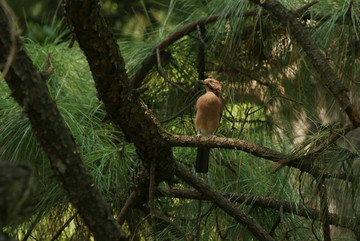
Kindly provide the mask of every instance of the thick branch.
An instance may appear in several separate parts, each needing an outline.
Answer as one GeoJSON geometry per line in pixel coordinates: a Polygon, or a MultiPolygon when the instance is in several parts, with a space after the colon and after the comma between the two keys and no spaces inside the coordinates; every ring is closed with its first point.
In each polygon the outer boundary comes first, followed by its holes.
{"type": "MultiPolygon", "coordinates": [[[[147,106],[138,98],[138,94],[130,87],[125,65],[115,38],[109,29],[104,19],[100,14],[100,7],[97,0],[86,0],[80,1],[68,0],[65,7],[68,22],[75,33],[80,46],[87,58],[95,83],[100,98],[104,103],[107,112],[112,120],[131,140],[134,144],[145,168],[149,169],[152,160],[156,160],[156,174],[156,182],[165,181],[171,182],[173,175],[172,167],[173,159],[172,149],[164,142],[159,133],[162,129],[159,123],[151,113],[147,106]]],[[[138,185],[145,189],[149,187],[149,179],[140,177],[138,185]]]]}
{"type": "Polygon", "coordinates": [[[311,61],[314,67],[319,74],[321,80],[325,87],[327,87],[334,96],[337,101],[346,113],[353,126],[356,127],[360,126],[360,120],[359,113],[351,102],[346,89],[331,68],[326,58],[309,34],[304,28],[297,18],[296,14],[286,8],[276,0],[267,0],[263,1],[255,0],[250,0],[253,2],[263,7],[274,15],[283,25],[289,29],[292,36],[304,50],[311,61]]]}
{"type": "MultiPolygon", "coordinates": [[[[283,207],[283,211],[289,213],[298,215],[303,217],[308,218],[319,221],[321,220],[321,212],[318,210],[301,204],[290,202],[285,201],[273,198],[264,196],[257,196],[248,194],[232,193],[226,193],[222,192],[221,194],[231,202],[239,203],[261,208],[267,208],[279,211],[281,207],[283,207]]],[[[211,200],[200,192],[192,189],[186,189],[174,188],[170,189],[166,188],[162,188],[158,187],[156,194],[159,198],[163,196],[169,197],[186,199],[205,200],[211,200]]],[[[329,224],[350,229],[353,230],[357,230],[356,223],[356,218],[346,216],[342,216],[335,213],[329,213],[327,219],[329,224]]]]}
{"type": "MultiPolygon", "coordinates": [[[[18,50],[14,61],[5,78],[12,92],[12,96],[23,108],[24,113],[27,115],[31,123],[35,137],[51,161],[51,165],[58,181],[65,191],[70,201],[78,211],[87,226],[97,240],[115,240],[124,239],[122,232],[116,221],[112,216],[110,209],[101,196],[92,179],[85,167],[82,159],[77,149],[73,138],[49,93],[45,82],[42,76],[33,64],[24,49],[25,49],[17,38],[18,50]]],[[[0,49],[0,65],[5,62],[8,55],[11,44],[8,23],[2,8],[0,6],[0,49]]]]}
{"type": "Polygon", "coordinates": [[[346,173],[330,173],[329,171],[323,170],[313,165],[313,162],[320,153],[313,153],[300,157],[294,157],[290,155],[284,154],[274,150],[243,140],[231,138],[213,137],[202,137],[179,135],[173,135],[164,132],[162,135],[164,139],[168,141],[170,146],[195,147],[204,147],[230,149],[247,152],[252,155],[285,165],[299,169],[312,175],[316,178],[320,177],[341,179],[348,181],[352,181],[359,177],[346,173]]]}
{"type": "Polygon", "coordinates": [[[249,229],[250,232],[257,238],[262,241],[269,240],[273,240],[273,238],[258,224],[254,218],[239,208],[238,208],[232,203],[227,199],[223,197],[223,195],[199,178],[195,176],[188,170],[184,168],[179,165],[175,165],[175,174],[180,178],[195,188],[215,203],[228,214],[240,223],[249,229]]]}

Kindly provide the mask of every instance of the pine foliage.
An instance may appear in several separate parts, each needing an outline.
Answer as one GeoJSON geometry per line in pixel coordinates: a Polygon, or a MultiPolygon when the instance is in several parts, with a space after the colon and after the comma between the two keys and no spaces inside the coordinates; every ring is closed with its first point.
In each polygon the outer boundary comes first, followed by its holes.
{"type": "MultiPolygon", "coordinates": [[[[287,28],[282,26],[272,15],[249,1],[221,0],[190,1],[173,0],[157,3],[160,10],[148,9],[143,1],[143,18],[142,33],[136,36],[129,32],[115,32],[119,37],[119,44],[130,79],[134,77],[144,59],[151,54],[157,44],[182,27],[201,18],[218,15],[217,20],[206,24],[187,34],[168,47],[161,55],[161,66],[171,82],[164,79],[155,65],[142,82],[150,87],[141,97],[167,131],[173,134],[195,135],[194,124],[194,104],[202,90],[195,84],[199,76],[199,61],[204,61],[205,67],[204,74],[220,80],[223,86],[223,96],[225,108],[217,136],[242,139],[297,157],[311,153],[333,133],[343,133],[348,120],[345,113],[327,88],[321,84],[320,77],[299,44],[291,37],[287,28]]],[[[287,166],[279,169],[279,165],[240,151],[212,149],[209,174],[200,177],[219,191],[268,197],[293,203],[293,213],[247,204],[236,204],[251,215],[278,240],[323,240],[321,222],[294,213],[303,205],[320,210],[321,205],[320,186],[327,186],[327,200],[331,212],[358,219],[359,203],[359,178],[349,182],[350,175],[359,176],[357,132],[343,136],[338,142],[329,145],[313,159],[314,165],[330,173],[347,172],[349,180],[323,179],[287,166]]],[[[67,48],[68,42],[40,44],[24,38],[28,52],[35,64],[41,69],[47,53],[51,52],[51,65],[56,68],[47,81],[49,90],[74,137],[80,151],[95,182],[113,209],[115,214],[119,213],[127,197],[127,193],[138,158],[132,144],[126,142],[122,132],[107,119],[103,104],[99,101],[85,57],[76,44],[72,49],[67,48]]],[[[59,240],[90,240],[91,236],[51,175],[50,163],[34,139],[29,122],[11,96],[5,82],[0,82],[0,159],[16,162],[30,163],[35,168],[39,189],[35,211],[28,221],[13,227],[7,227],[8,232],[21,239],[29,232],[39,240],[51,240],[67,220],[71,221],[60,234],[59,240]]],[[[360,10],[358,1],[327,0],[320,1],[299,14],[302,23],[328,60],[341,82],[346,88],[353,104],[359,110],[360,42],[360,10]]],[[[211,202],[167,197],[155,199],[156,210],[168,216],[174,226],[159,227],[154,231],[143,212],[135,209],[126,224],[125,230],[136,240],[255,240],[250,232],[211,202]],[[177,228],[186,236],[179,237],[177,228]]],[[[175,147],[174,152],[175,160],[191,170],[196,155],[195,148],[175,147]]],[[[294,12],[310,2],[303,0],[279,1],[294,12]]],[[[356,234],[350,232],[343,236],[334,236],[334,240],[354,240],[356,234]]],[[[189,188],[187,184],[179,183],[176,187],[189,188]]],[[[359,225],[354,223],[355,230],[359,231],[359,225]]]]}

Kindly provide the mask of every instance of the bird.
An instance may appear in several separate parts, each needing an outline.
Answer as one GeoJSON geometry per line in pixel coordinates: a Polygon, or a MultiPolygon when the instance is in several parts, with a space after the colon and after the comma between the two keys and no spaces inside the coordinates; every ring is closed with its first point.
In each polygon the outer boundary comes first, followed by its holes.
{"type": "MultiPolygon", "coordinates": [[[[204,86],[206,90],[206,93],[199,97],[196,103],[196,111],[195,126],[198,137],[202,136],[209,137],[213,137],[215,133],[219,126],[223,108],[223,103],[220,96],[221,94],[221,85],[218,80],[212,79],[206,79],[204,80],[198,80],[198,83],[204,86]]],[[[197,155],[195,165],[195,171],[199,173],[208,173],[208,167],[210,151],[210,147],[198,147],[197,151],[197,155]]]]}

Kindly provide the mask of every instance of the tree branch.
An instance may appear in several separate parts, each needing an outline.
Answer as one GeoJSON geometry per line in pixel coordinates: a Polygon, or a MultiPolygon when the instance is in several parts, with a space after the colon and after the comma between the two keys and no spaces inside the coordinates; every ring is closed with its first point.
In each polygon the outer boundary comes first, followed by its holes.
{"type": "MultiPolygon", "coordinates": [[[[143,80],[152,68],[152,67],[156,65],[156,49],[159,49],[160,52],[164,51],[165,49],[178,40],[193,31],[197,31],[207,24],[217,21],[221,16],[220,14],[216,14],[211,16],[205,17],[198,20],[190,23],[184,26],[171,34],[165,39],[159,43],[154,48],[152,53],[147,57],[143,61],[140,68],[136,73],[132,80],[132,85],[131,83],[132,88],[139,88],[143,80]]],[[[297,10],[296,13],[301,16],[306,10],[318,2],[319,1],[314,1],[297,10]]],[[[247,17],[256,16],[259,10],[254,8],[253,10],[249,10],[243,13],[243,16],[247,17]]],[[[226,18],[231,16],[235,13],[231,12],[225,16],[226,18]]]]}
{"type": "MultiPolygon", "coordinates": [[[[110,209],[101,196],[99,190],[94,186],[94,182],[85,167],[82,159],[77,149],[73,138],[49,93],[45,81],[40,73],[33,64],[25,51],[25,48],[17,38],[17,44],[18,48],[16,56],[8,73],[5,78],[12,92],[14,98],[24,110],[30,120],[34,134],[38,142],[45,152],[50,160],[52,168],[59,183],[65,191],[70,201],[79,212],[85,223],[91,231],[97,240],[116,240],[125,239],[121,229],[113,217],[110,209]]],[[[5,63],[8,55],[11,44],[8,20],[4,17],[5,15],[2,7],[0,7],[0,48],[0,63],[5,63]]]]}
{"type": "Polygon", "coordinates": [[[170,80],[170,79],[167,75],[162,67],[161,62],[160,52],[158,48],[156,49],[157,65],[159,74],[163,77],[165,81],[166,81],[170,84],[184,93],[188,93],[188,91],[183,88],[170,80]]]}
{"type": "MultiPolygon", "coordinates": [[[[131,88],[129,79],[126,72],[125,65],[115,38],[100,13],[100,7],[97,0],[87,0],[81,1],[67,0],[65,8],[70,27],[75,33],[80,47],[87,58],[88,63],[94,79],[99,98],[103,101],[107,112],[112,121],[129,137],[136,147],[139,156],[143,163],[144,167],[148,170],[152,160],[156,160],[156,184],[162,181],[172,182],[173,176],[173,172],[172,163],[174,162],[172,150],[162,138],[160,133],[164,131],[160,124],[152,114],[148,107],[140,100],[138,95],[135,90],[131,88]]],[[[137,188],[144,189],[142,193],[146,193],[149,186],[149,178],[140,175],[138,179],[137,188]]]]}
{"type": "Polygon", "coordinates": [[[274,15],[283,25],[283,26],[288,28],[292,36],[304,50],[311,61],[314,67],[319,74],[323,85],[328,88],[347,115],[353,126],[356,127],[360,126],[360,120],[359,113],[351,102],[346,89],[333,71],[324,55],[309,34],[304,28],[293,12],[287,9],[280,3],[276,0],[266,0],[262,1],[256,0],[250,0],[254,3],[263,7],[274,15]]]}
{"type": "Polygon", "coordinates": [[[352,181],[360,177],[346,173],[331,173],[327,170],[323,170],[315,166],[313,162],[320,153],[310,153],[310,154],[298,157],[294,157],[290,155],[284,154],[274,150],[243,140],[231,138],[215,137],[202,137],[179,135],[174,135],[164,132],[162,135],[164,139],[168,141],[169,145],[173,146],[190,147],[205,147],[216,148],[231,149],[245,152],[258,157],[278,163],[299,169],[312,175],[316,178],[320,177],[341,179],[348,181],[352,181]]]}
{"type": "Polygon", "coordinates": [[[260,240],[264,241],[269,240],[273,240],[273,238],[258,224],[254,218],[239,208],[235,207],[229,200],[225,198],[217,191],[199,178],[195,176],[188,170],[184,168],[179,165],[175,164],[175,174],[184,181],[195,188],[215,203],[228,214],[233,217],[233,218],[244,226],[248,228],[253,235],[260,240]]]}
{"type": "Polygon", "coordinates": [[[329,208],[327,196],[327,188],[325,184],[325,180],[324,178],[320,178],[318,181],[317,187],[319,192],[320,206],[320,219],[322,223],[322,226],[324,241],[331,241],[330,229],[329,216],[329,208]]]}
{"type": "Polygon", "coordinates": [[[2,72],[0,76],[0,82],[2,81],[8,72],[12,63],[14,60],[17,48],[17,43],[16,39],[18,35],[16,28],[16,17],[14,13],[10,7],[7,4],[5,0],[1,0],[0,4],[3,9],[3,13],[4,13],[8,21],[8,23],[10,38],[11,44],[6,63],[2,64],[0,64],[0,69],[2,69],[2,72]]]}
{"type": "MultiPolygon", "coordinates": [[[[231,193],[227,193],[221,192],[220,194],[231,202],[244,204],[248,205],[252,205],[255,207],[263,208],[267,208],[279,211],[282,206],[284,212],[298,215],[303,217],[308,218],[315,220],[321,221],[321,211],[304,205],[292,202],[289,202],[270,197],[250,195],[251,194],[231,193]]],[[[209,197],[205,196],[199,191],[193,189],[179,188],[174,188],[170,189],[168,188],[158,187],[155,194],[159,197],[168,197],[185,199],[204,200],[211,200],[209,197]]],[[[345,216],[339,215],[335,213],[328,213],[327,219],[329,224],[350,229],[354,231],[358,229],[356,226],[356,218],[345,216]]]]}

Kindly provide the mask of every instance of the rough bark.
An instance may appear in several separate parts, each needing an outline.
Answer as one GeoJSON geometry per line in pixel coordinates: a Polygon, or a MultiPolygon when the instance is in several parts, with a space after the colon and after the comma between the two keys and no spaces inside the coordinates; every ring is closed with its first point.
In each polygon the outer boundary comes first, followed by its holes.
{"type": "MultiPolygon", "coordinates": [[[[52,168],[60,185],[61,185],[73,206],[78,210],[85,223],[93,234],[96,240],[124,240],[124,236],[119,226],[113,217],[109,207],[101,196],[99,190],[95,187],[92,179],[85,167],[82,159],[77,149],[73,138],[49,93],[43,77],[33,64],[31,60],[28,56],[23,45],[17,37],[16,47],[18,47],[15,58],[5,78],[12,92],[14,98],[23,109],[23,113],[29,118],[36,139],[47,155],[51,163],[52,168]]],[[[11,44],[8,19],[6,19],[3,8],[0,6],[0,66],[5,63],[11,44]]]]}
{"type": "MultiPolygon", "coordinates": [[[[162,138],[160,133],[164,131],[160,125],[146,105],[140,101],[136,92],[131,86],[125,68],[125,64],[120,52],[115,38],[109,29],[104,19],[100,14],[100,7],[97,0],[91,0],[77,1],[71,0],[64,2],[67,19],[71,28],[76,35],[80,47],[87,58],[95,83],[100,98],[104,103],[107,112],[115,124],[119,126],[135,145],[138,154],[143,162],[144,166],[148,170],[152,160],[156,160],[156,171],[159,175],[156,176],[156,182],[165,181],[171,183],[173,176],[173,170],[172,166],[174,162],[171,148],[162,138]]],[[[149,180],[148,177],[140,176],[138,182],[138,186],[147,189],[149,180]]],[[[142,175],[146,174],[145,170],[142,175]]]]}
{"type": "Polygon", "coordinates": [[[352,181],[358,178],[358,176],[340,172],[338,173],[332,173],[326,170],[321,169],[315,166],[314,162],[320,153],[312,153],[298,157],[294,157],[290,155],[284,154],[266,147],[261,146],[247,141],[233,138],[211,137],[212,138],[180,135],[171,135],[164,132],[163,137],[168,141],[170,146],[195,147],[204,147],[230,149],[246,152],[254,156],[266,159],[285,166],[293,167],[310,174],[314,177],[334,178],[348,181],[352,181]]]}
{"type": "MultiPolygon", "coordinates": [[[[266,208],[276,210],[280,210],[281,207],[283,207],[283,211],[289,213],[315,220],[321,221],[321,211],[304,205],[292,202],[285,201],[270,197],[250,195],[251,194],[231,193],[227,193],[221,192],[221,194],[231,202],[244,204],[248,205],[252,205],[253,207],[266,208]]],[[[156,197],[161,197],[165,196],[167,197],[187,199],[204,200],[211,200],[209,197],[205,196],[200,192],[193,189],[175,188],[170,189],[158,187],[156,193],[156,197]]],[[[356,225],[356,218],[340,215],[333,213],[328,213],[327,220],[328,224],[346,228],[350,229],[355,231],[359,229],[356,225]]]]}
{"type": "Polygon", "coordinates": [[[253,2],[263,7],[274,15],[283,26],[288,28],[292,36],[303,49],[309,58],[315,69],[318,73],[321,81],[324,86],[330,90],[339,104],[343,109],[354,127],[360,126],[360,120],[359,113],[351,102],[346,89],[336,75],[330,66],[326,58],[309,34],[304,28],[298,19],[295,13],[287,9],[280,3],[276,0],[250,0],[253,2]]]}

